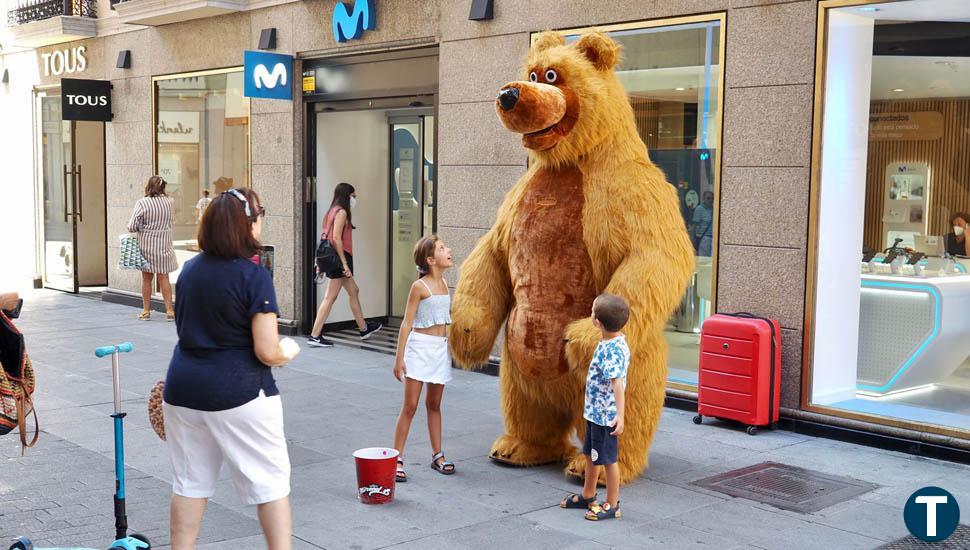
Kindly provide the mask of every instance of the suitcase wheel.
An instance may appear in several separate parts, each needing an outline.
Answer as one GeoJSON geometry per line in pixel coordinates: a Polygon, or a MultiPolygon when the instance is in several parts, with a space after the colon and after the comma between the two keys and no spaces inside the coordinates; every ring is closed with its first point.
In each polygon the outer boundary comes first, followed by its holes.
{"type": "Polygon", "coordinates": [[[702,423],[703,419],[702,415],[695,415],[692,420],[694,424],[698,424],[698,425],[702,423]]]}
{"type": "Polygon", "coordinates": [[[755,426],[748,426],[746,430],[748,434],[749,435],[753,436],[757,434],[758,430],[759,429],[755,426]]]}

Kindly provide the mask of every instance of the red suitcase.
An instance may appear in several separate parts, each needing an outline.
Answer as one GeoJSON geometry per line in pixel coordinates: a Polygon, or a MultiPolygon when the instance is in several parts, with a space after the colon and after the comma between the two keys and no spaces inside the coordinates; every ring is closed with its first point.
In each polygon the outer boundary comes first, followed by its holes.
{"type": "Polygon", "coordinates": [[[755,435],[759,426],[774,426],[779,417],[781,364],[781,335],[779,322],[745,313],[713,315],[704,322],[701,333],[698,390],[698,413],[693,420],[699,425],[705,416],[737,421],[747,426],[747,433],[755,435]]]}

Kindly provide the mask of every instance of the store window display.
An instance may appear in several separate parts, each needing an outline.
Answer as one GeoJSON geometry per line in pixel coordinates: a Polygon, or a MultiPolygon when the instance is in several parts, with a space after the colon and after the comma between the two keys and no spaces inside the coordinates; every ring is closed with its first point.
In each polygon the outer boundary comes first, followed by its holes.
{"type": "MultiPolygon", "coordinates": [[[[616,69],[618,77],[628,93],[640,136],[647,147],[650,159],[663,170],[669,182],[676,187],[680,203],[680,210],[694,245],[696,269],[684,298],[669,322],[665,334],[669,347],[669,381],[688,386],[697,384],[699,331],[704,319],[713,312],[713,270],[717,212],[718,152],[720,137],[722,72],[723,14],[674,20],[624,24],[602,29],[623,47],[621,63],[616,69]]],[[[577,40],[580,32],[569,32],[567,41],[577,40]]]]}
{"type": "Polygon", "coordinates": [[[907,0],[825,8],[824,100],[821,104],[821,156],[815,159],[817,179],[812,214],[817,227],[812,321],[809,328],[812,348],[808,366],[808,406],[827,413],[859,417],[942,433],[970,432],[970,289],[970,247],[965,234],[970,206],[970,138],[964,130],[970,123],[970,81],[953,75],[970,72],[970,60],[964,46],[970,38],[970,5],[960,0],[907,0]]]}
{"type": "Polygon", "coordinates": [[[250,185],[250,140],[249,99],[243,96],[243,73],[241,69],[233,69],[155,78],[156,96],[156,170],[168,183],[168,191],[175,205],[174,243],[179,266],[199,252],[196,236],[202,211],[199,207],[206,197],[213,198],[231,188],[250,185]]]}

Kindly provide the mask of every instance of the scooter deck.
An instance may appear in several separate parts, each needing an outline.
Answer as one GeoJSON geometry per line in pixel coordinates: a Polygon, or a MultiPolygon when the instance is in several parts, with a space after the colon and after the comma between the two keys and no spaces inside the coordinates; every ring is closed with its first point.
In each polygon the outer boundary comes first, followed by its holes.
{"type": "MultiPolygon", "coordinates": [[[[20,537],[9,546],[9,550],[104,550],[104,549],[81,547],[38,547],[33,545],[29,538],[24,537],[20,537]]],[[[130,550],[139,550],[151,548],[147,542],[133,537],[127,537],[123,539],[117,539],[111,543],[109,549],[130,550]]]]}

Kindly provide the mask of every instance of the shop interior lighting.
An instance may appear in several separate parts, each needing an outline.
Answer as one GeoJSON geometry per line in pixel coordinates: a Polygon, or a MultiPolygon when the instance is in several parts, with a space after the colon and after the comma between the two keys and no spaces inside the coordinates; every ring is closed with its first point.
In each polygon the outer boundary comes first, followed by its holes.
{"type": "Polygon", "coordinates": [[[120,69],[131,69],[131,50],[123,50],[119,52],[116,64],[116,67],[120,69]]]}
{"type": "Polygon", "coordinates": [[[258,48],[262,50],[275,50],[277,46],[277,28],[266,28],[261,30],[258,48]]]}
{"type": "Polygon", "coordinates": [[[897,88],[890,90],[895,93],[900,93],[905,91],[904,89],[900,88],[897,88]]]}
{"type": "Polygon", "coordinates": [[[678,91],[684,91],[687,89],[683,87],[676,87],[675,90],[678,91]]]}
{"type": "Polygon", "coordinates": [[[468,19],[474,21],[481,21],[493,19],[493,0],[473,0],[468,19]]]}

